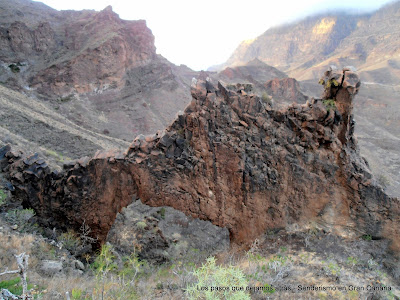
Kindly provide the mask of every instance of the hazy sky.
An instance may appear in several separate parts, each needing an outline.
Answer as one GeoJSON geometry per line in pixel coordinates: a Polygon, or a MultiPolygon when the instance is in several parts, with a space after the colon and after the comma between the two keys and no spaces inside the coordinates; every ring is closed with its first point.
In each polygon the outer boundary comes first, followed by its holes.
{"type": "Polygon", "coordinates": [[[199,1],[183,0],[78,0],[41,0],[46,4],[58,10],[69,9],[79,10],[84,9],[102,10],[108,5],[112,5],[114,11],[123,19],[131,20],[144,19],[154,35],[157,51],[173,63],[178,64],[185,64],[195,70],[206,69],[210,66],[226,61],[241,41],[254,38],[266,31],[269,27],[322,11],[329,9],[343,8],[356,12],[367,12],[378,8],[392,0],[349,0],[345,2],[328,0],[258,0],[232,1],[218,0],[203,0],[199,1]]]}

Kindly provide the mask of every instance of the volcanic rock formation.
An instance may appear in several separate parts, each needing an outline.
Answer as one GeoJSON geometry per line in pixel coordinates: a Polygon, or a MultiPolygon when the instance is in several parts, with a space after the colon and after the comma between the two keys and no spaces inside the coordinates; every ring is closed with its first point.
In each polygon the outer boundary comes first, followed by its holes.
{"type": "Polygon", "coordinates": [[[392,250],[400,251],[400,208],[398,200],[388,197],[374,182],[366,162],[359,156],[353,132],[352,102],[360,86],[357,74],[345,69],[339,73],[329,71],[324,74],[325,100],[315,99],[303,105],[295,104],[281,110],[272,110],[255,95],[246,92],[238,85],[236,91],[226,89],[220,82],[216,88],[209,80],[192,80],[192,101],[167,129],[152,136],[138,136],[125,153],[110,152],[106,153],[99,152],[92,158],[83,158],[65,165],[62,173],[52,172],[38,156],[25,157],[7,147],[0,150],[3,170],[7,173],[16,195],[23,199],[24,206],[33,207],[44,223],[66,228],[79,228],[84,221],[92,228],[92,233],[103,243],[119,211],[138,197],[149,206],[170,206],[196,218],[210,221],[214,224],[228,229],[233,243],[248,243],[268,229],[281,228],[296,224],[301,227],[312,221],[318,222],[328,230],[350,236],[367,234],[375,238],[385,238],[391,241],[392,250]]]}
{"type": "Polygon", "coordinates": [[[265,82],[264,86],[266,89],[268,94],[272,96],[275,99],[281,100],[286,102],[305,103],[308,97],[301,92],[299,84],[296,79],[292,78],[284,78],[280,79],[276,78],[265,82]]]}

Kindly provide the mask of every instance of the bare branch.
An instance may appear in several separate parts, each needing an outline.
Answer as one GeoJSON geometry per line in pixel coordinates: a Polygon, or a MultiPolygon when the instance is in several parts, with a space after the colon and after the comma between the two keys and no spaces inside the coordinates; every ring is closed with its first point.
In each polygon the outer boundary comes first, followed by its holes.
{"type": "Polygon", "coordinates": [[[10,274],[14,274],[19,273],[19,270],[15,270],[9,271],[6,269],[4,272],[0,273],[0,276],[10,274]]]}

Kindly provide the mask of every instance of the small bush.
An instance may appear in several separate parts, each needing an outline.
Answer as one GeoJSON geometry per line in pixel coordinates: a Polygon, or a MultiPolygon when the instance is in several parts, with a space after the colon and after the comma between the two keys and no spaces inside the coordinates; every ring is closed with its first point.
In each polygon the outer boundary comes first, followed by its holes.
{"type": "Polygon", "coordinates": [[[72,94],[62,97],[58,98],[58,101],[61,102],[68,102],[74,99],[74,95],[72,94]]]}
{"type": "Polygon", "coordinates": [[[390,185],[390,181],[388,177],[382,174],[378,174],[380,175],[377,175],[377,179],[378,183],[382,186],[383,189],[385,189],[390,185]]]}
{"type": "Polygon", "coordinates": [[[5,204],[5,201],[7,197],[7,195],[4,191],[0,189],[0,207],[5,204]]]}
{"type": "Polygon", "coordinates": [[[101,249],[92,266],[96,275],[96,277],[101,276],[99,277],[103,277],[107,274],[112,270],[117,269],[117,266],[114,261],[115,260],[115,256],[112,251],[112,247],[110,244],[106,244],[101,247],[101,249]]]}
{"type": "Polygon", "coordinates": [[[323,102],[328,112],[329,112],[331,109],[336,110],[336,106],[335,101],[334,99],[326,99],[328,100],[323,100],[323,102]]]}
{"type": "Polygon", "coordinates": [[[340,276],[341,270],[340,266],[336,263],[332,261],[328,262],[322,261],[323,265],[324,265],[324,269],[327,275],[340,276]]]}
{"type": "Polygon", "coordinates": [[[20,71],[20,69],[18,65],[16,64],[10,64],[9,66],[10,70],[14,73],[19,73],[20,71]]]}
{"type": "Polygon", "coordinates": [[[83,295],[83,291],[81,289],[75,288],[73,290],[72,288],[71,295],[73,300],[81,300],[83,295]]]}
{"type": "Polygon", "coordinates": [[[320,79],[318,83],[322,85],[325,85],[325,88],[329,89],[330,87],[335,86],[333,87],[337,87],[339,86],[339,82],[337,82],[337,80],[333,78],[331,79],[326,82],[322,79],[320,79]]]}
{"type": "Polygon", "coordinates": [[[249,294],[244,291],[232,291],[230,287],[244,287],[248,286],[248,281],[242,270],[236,267],[232,266],[225,267],[216,265],[216,261],[214,257],[210,257],[201,267],[197,268],[192,272],[198,283],[187,287],[186,292],[190,300],[191,299],[231,299],[238,299],[242,300],[251,299],[249,294]],[[212,290],[212,287],[226,287],[226,290],[212,290]]]}
{"type": "Polygon", "coordinates": [[[269,105],[272,105],[272,100],[270,96],[267,95],[269,94],[263,93],[261,98],[263,102],[269,105]]]}
{"type": "Polygon", "coordinates": [[[144,221],[140,221],[136,223],[136,228],[141,231],[144,231],[147,226],[147,225],[144,221]]]}
{"type": "Polygon", "coordinates": [[[159,210],[158,211],[158,212],[163,220],[164,218],[165,220],[165,214],[166,210],[164,207],[159,210]]]}
{"type": "Polygon", "coordinates": [[[366,234],[362,236],[362,239],[368,241],[372,241],[372,236],[368,234],[366,234]]]}
{"type": "Polygon", "coordinates": [[[58,239],[66,249],[73,253],[75,253],[75,252],[81,244],[81,241],[77,234],[74,231],[70,230],[67,232],[62,233],[58,239]]]}
{"type": "Polygon", "coordinates": [[[352,266],[354,266],[358,264],[358,262],[357,258],[351,256],[347,258],[347,263],[352,266]]]}

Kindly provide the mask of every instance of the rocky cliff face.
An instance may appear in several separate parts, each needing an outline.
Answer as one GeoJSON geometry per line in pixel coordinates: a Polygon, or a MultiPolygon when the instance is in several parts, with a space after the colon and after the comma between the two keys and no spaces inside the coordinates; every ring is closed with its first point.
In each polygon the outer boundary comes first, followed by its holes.
{"type": "Polygon", "coordinates": [[[16,195],[23,199],[25,206],[33,207],[44,222],[66,228],[79,228],[83,221],[90,226],[100,242],[104,240],[119,211],[138,197],[149,206],[170,206],[196,218],[207,220],[229,230],[231,240],[237,243],[248,243],[267,230],[294,225],[301,227],[311,221],[318,222],[328,230],[348,236],[370,235],[374,238],[384,238],[391,241],[392,249],[398,254],[400,250],[399,240],[400,206],[398,200],[387,196],[376,186],[366,163],[359,155],[353,134],[352,101],[360,86],[358,75],[348,70],[338,73],[329,71],[324,74],[325,100],[315,99],[303,105],[295,104],[281,110],[273,110],[264,104],[256,95],[247,93],[238,85],[236,91],[229,90],[219,83],[217,87],[207,80],[194,80],[192,84],[192,101],[167,129],[152,136],[138,136],[125,153],[97,153],[93,158],[84,158],[66,165],[62,173],[51,172],[44,161],[35,156],[26,157],[5,147],[0,152],[3,168],[7,173],[16,195]]]}
{"type": "Polygon", "coordinates": [[[247,82],[252,84],[252,90],[255,94],[262,95],[267,95],[272,98],[271,102],[277,107],[282,107],[285,105],[293,103],[305,103],[308,97],[302,93],[299,83],[293,78],[289,78],[286,74],[271,66],[264,63],[257,58],[242,66],[229,67],[216,74],[212,72],[208,74],[213,80],[231,84],[243,83],[247,82]]]}
{"type": "Polygon", "coordinates": [[[365,84],[359,95],[355,108],[355,119],[358,124],[355,134],[359,137],[361,154],[366,157],[375,176],[379,177],[388,194],[400,196],[400,166],[399,161],[400,137],[399,128],[400,120],[398,96],[400,87],[399,57],[400,41],[399,27],[400,1],[390,3],[373,13],[361,15],[350,15],[345,11],[312,16],[291,24],[287,24],[268,29],[265,33],[253,40],[242,42],[224,65],[220,66],[216,70],[242,65],[256,58],[283,71],[298,80],[303,90],[307,90],[307,96],[320,97],[320,91],[316,83],[321,73],[331,65],[341,68],[345,66],[356,66],[361,79],[365,84]]]}
{"type": "Polygon", "coordinates": [[[357,66],[362,81],[375,82],[396,85],[399,81],[398,65],[399,45],[400,40],[398,31],[399,21],[400,2],[396,1],[387,5],[381,9],[371,14],[357,15],[348,14],[346,11],[309,17],[294,23],[271,28],[254,40],[242,42],[231,56],[226,63],[215,68],[221,70],[226,67],[242,65],[256,58],[285,72],[290,76],[300,80],[316,79],[327,66],[335,65],[339,68],[344,65],[357,66]]]}
{"type": "Polygon", "coordinates": [[[259,60],[260,59],[255,58],[244,65],[231,68],[229,67],[223,70],[216,75],[217,79],[229,83],[235,83],[247,81],[252,83],[255,81],[263,83],[267,81],[271,80],[275,78],[285,78],[288,76],[286,74],[271,66],[266,64],[259,60]]]}
{"type": "Polygon", "coordinates": [[[3,81],[15,79],[22,86],[27,85],[30,89],[48,97],[64,97],[74,94],[82,94],[125,86],[124,78],[128,70],[138,66],[144,65],[156,57],[154,42],[154,37],[144,21],[125,21],[120,19],[110,6],[99,12],[77,12],[65,11],[59,12],[47,8],[58,16],[62,21],[57,22],[49,20],[44,15],[39,19],[37,24],[30,26],[18,20],[11,23],[2,24],[0,38],[1,48],[0,59],[7,64],[15,64],[16,67],[9,72],[2,72],[3,81]]]}
{"type": "Polygon", "coordinates": [[[300,86],[296,79],[292,78],[282,78],[284,79],[275,78],[264,83],[264,87],[266,88],[267,93],[273,97],[273,98],[285,103],[289,102],[290,103],[294,102],[299,104],[305,103],[308,97],[302,93],[300,86]]]}
{"type": "MultiPolygon", "coordinates": [[[[153,34],[144,20],[131,21],[123,20],[108,7],[99,12],[87,10],[81,11],[57,11],[40,3],[26,0],[0,0],[0,83],[36,99],[44,100],[46,106],[72,121],[76,125],[95,132],[130,142],[138,133],[151,133],[164,128],[172,121],[176,112],[186,106],[190,101],[190,81],[194,72],[186,67],[177,67],[156,53],[153,34]]],[[[84,151],[84,155],[90,154],[84,151]]]]}

